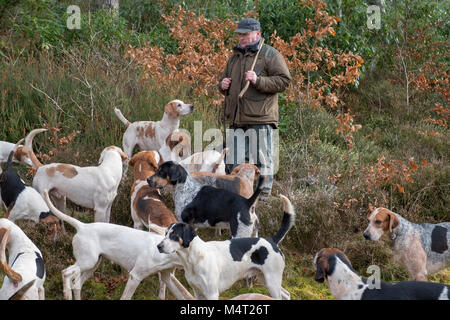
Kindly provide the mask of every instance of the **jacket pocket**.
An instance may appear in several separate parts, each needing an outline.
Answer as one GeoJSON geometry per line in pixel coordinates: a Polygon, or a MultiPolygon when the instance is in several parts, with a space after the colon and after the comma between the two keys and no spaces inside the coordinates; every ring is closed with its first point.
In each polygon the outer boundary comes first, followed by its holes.
{"type": "Polygon", "coordinates": [[[261,101],[267,98],[268,96],[268,94],[258,91],[254,86],[250,84],[246,92],[243,97],[244,98],[253,101],[261,101]]]}
{"type": "Polygon", "coordinates": [[[267,112],[267,94],[261,93],[255,93],[254,95],[250,95],[251,99],[247,97],[246,98],[246,95],[243,96],[247,99],[243,99],[243,109],[242,111],[246,116],[254,118],[255,117],[259,117],[264,116],[267,112]]]}

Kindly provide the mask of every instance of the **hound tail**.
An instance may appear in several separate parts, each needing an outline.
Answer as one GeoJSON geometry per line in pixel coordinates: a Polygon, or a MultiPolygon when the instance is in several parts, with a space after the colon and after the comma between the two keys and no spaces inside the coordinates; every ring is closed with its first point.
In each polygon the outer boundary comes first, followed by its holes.
{"type": "Polygon", "coordinates": [[[37,158],[32,148],[32,143],[33,139],[37,134],[42,132],[47,131],[47,129],[41,128],[39,129],[35,129],[30,132],[25,139],[25,147],[27,151],[28,156],[31,160],[33,164],[33,168],[37,169],[43,165],[37,158]]]}
{"type": "Polygon", "coordinates": [[[265,179],[265,177],[261,175],[258,180],[258,183],[255,191],[252,196],[248,199],[248,204],[249,208],[253,206],[256,201],[262,190],[262,185],[265,179]]]}
{"type": "Polygon", "coordinates": [[[281,226],[279,230],[272,238],[273,241],[277,244],[281,241],[290,229],[291,229],[295,222],[295,216],[296,216],[294,208],[292,204],[288,198],[282,195],[280,195],[280,196],[283,201],[284,214],[283,217],[281,226]]]}
{"type": "Polygon", "coordinates": [[[114,111],[116,115],[119,119],[120,120],[124,123],[127,128],[131,125],[131,122],[130,122],[126,119],[118,108],[114,108],[114,111]]]}
{"type": "Polygon", "coordinates": [[[20,144],[24,139],[22,138],[16,143],[13,149],[10,153],[7,160],[7,165],[5,170],[9,170],[11,168],[13,160],[14,154],[16,151],[20,144]]]}
{"type": "Polygon", "coordinates": [[[68,223],[71,225],[78,231],[81,226],[82,228],[83,223],[74,218],[67,215],[57,209],[52,203],[49,197],[48,191],[46,188],[44,191],[44,199],[51,212],[59,219],[68,223]]]}

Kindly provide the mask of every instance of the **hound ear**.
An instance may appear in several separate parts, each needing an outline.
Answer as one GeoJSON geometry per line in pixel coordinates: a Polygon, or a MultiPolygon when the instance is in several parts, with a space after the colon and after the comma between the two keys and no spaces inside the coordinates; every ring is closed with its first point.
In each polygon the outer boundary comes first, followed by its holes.
{"type": "Polygon", "coordinates": [[[184,183],[186,180],[187,173],[181,165],[177,165],[173,164],[170,169],[169,174],[170,179],[170,183],[174,185],[178,183],[184,183]]]}
{"type": "Polygon", "coordinates": [[[178,118],[179,116],[179,114],[177,110],[177,103],[175,102],[169,102],[165,107],[165,109],[164,110],[167,115],[172,118],[178,118]]]}
{"type": "Polygon", "coordinates": [[[316,254],[316,256],[314,259],[316,262],[315,268],[316,267],[315,281],[322,283],[323,283],[325,279],[326,271],[324,268],[325,267],[324,264],[323,259],[319,259],[317,258],[319,254],[316,254]]]}
{"type": "Polygon", "coordinates": [[[186,223],[183,227],[182,245],[184,248],[188,248],[190,244],[190,243],[197,235],[195,231],[191,225],[187,224],[186,223]]]}
{"type": "Polygon", "coordinates": [[[123,163],[128,159],[128,157],[121,149],[119,152],[123,163]]]}
{"type": "Polygon", "coordinates": [[[389,220],[390,218],[389,225],[389,230],[392,234],[392,230],[396,228],[400,223],[400,222],[398,218],[394,213],[390,212],[389,213],[389,220]]]}
{"type": "Polygon", "coordinates": [[[98,165],[101,165],[102,161],[103,163],[104,156],[106,151],[105,150],[107,149],[104,149],[101,153],[98,163],[98,165]]]}
{"type": "Polygon", "coordinates": [[[133,167],[134,167],[135,164],[137,160],[140,156],[139,153],[134,155],[133,155],[128,164],[133,167]]]}

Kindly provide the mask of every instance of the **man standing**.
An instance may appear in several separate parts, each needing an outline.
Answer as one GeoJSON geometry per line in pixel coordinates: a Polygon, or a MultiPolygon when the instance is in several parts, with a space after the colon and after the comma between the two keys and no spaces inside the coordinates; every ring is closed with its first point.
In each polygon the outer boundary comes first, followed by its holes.
{"type": "Polygon", "coordinates": [[[278,124],[278,93],[283,92],[289,85],[291,79],[289,71],[282,55],[274,48],[266,44],[260,45],[264,42],[261,37],[260,22],[252,18],[246,18],[239,22],[235,32],[238,33],[239,43],[233,50],[233,54],[228,61],[219,81],[219,91],[225,95],[224,112],[226,120],[230,123],[230,128],[227,132],[227,145],[229,149],[226,160],[227,166],[230,171],[237,165],[244,162],[254,163],[261,169],[261,174],[266,176],[261,197],[267,197],[271,192],[273,181],[273,129],[277,130],[278,124]],[[242,97],[238,97],[248,80],[250,84],[242,97]],[[259,150],[263,153],[265,159],[260,159],[259,150]],[[257,58],[253,69],[251,67],[257,58]]]}

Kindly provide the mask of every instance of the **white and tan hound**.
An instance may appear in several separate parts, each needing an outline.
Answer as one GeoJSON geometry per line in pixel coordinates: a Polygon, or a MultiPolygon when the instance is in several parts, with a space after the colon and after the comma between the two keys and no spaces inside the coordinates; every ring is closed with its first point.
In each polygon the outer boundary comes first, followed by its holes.
{"type": "MultiPolygon", "coordinates": [[[[132,123],[126,119],[118,108],[115,108],[114,110],[118,118],[124,123],[127,128],[123,135],[122,144],[123,142],[123,150],[128,157],[128,159],[131,159],[134,147],[137,145],[141,151],[148,150],[153,150],[158,151],[166,146],[168,136],[179,128],[180,120],[182,116],[192,113],[194,109],[194,104],[186,104],[182,101],[178,100],[172,100],[165,106],[163,118],[159,121],[137,121],[132,123]]],[[[127,162],[125,165],[125,171],[127,168],[127,162]]]]}
{"type": "Polygon", "coordinates": [[[319,282],[326,281],[334,298],[340,300],[450,300],[450,286],[438,283],[425,282],[421,281],[406,281],[395,283],[390,283],[379,280],[379,283],[373,282],[360,276],[353,268],[347,256],[337,248],[323,248],[314,257],[314,266],[316,270],[315,280],[319,282]]]}
{"type": "Polygon", "coordinates": [[[44,283],[46,275],[44,263],[41,252],[37,247],[16,224],[9,220],[4,218],[0,218],[0,268],[6,275],[3,281],[3,284],[0,290],[0,300],[12,299],[16,299],[19,291],[21,299],[30,300],[44,300],[45,296],[44,283]],[[8,262],[6,259],[6,248],[8,251],[8,262]],[[24,287],[25,292],[20,293],[20,290],[24,287]]]}
{"type": "MultiPolygon", "coordinates": [[[[183,267],[176,254],[162,254],[157,249],[157,244],[162,241],[163,235],[114,224],[100,222],[88,223],[83,223],[63,213],[54,207],[49,198],[47,190],[44,190],[44,198],[51,211],[60,219],[68,223],[75,228],[77,232],[72,240],[73,252],[76,262],[62,271],[64,299],[72,300],[72,291],[77,300],[81,300],[81,289],[85,281],[92,276],[101,261],[100,257],[104,257],[126,269],[129,273],[129,277],[121,299],[130,300],[140,282],[148,276],[160,272],[162,281],[167,284],[172,293],[179,299],[184,299],[191,294],[183,292],[184,287],[180,284],[175,284],[176,279],[170,272],[176,267],[183,267]]],[[[160,289],[160,298],[164,300],[164,295],[160,289]]]]}
{"type": "Polygon", "coordinates": [[[394,258],[406,267],[412,280],[426,281],[429,274],[435,273],[449,266],[450,266],[450,222],[446,222],[435,224],[422,223],[416,224],[409,221],[397,214],[383,207],[376,208],[370,207],[370,212],[368,216],[369,223],[364,233],[365,238],[372,241],[377,241],[385,233],[390,236],[393,244],[393,250],[394,258]]]}
{"type": "Polygon", "coordinates": [[[151,224],[155,230],[154,224],[160,227],[167,227],[177,221],[172,211],[168,209],[163,200],[158,189],[150,187],[147,182],[147,178],[155,173],[158,167],[158,163],[160,158],[158,152],[154,151],[141,151],[133,156],[128,164],[134,168],[134,182],[131,189],[131,214],[134,224],[134,228],[142,230],[144,226],[148,228],[151,224]]]}
{"type": "Polygon", "coordinates": [[[159,252],[170,254],[175,253],[179,256],[184,268],[187,281],[193,289],[195,298],[199,299],[218,300],[220,293],[228,289],[237,281],[254,275],[263,276],[260,280],[264,283],[273,298],[278,299],[290,299],[290,295],[282,286],[282,277],[285,264],[284,257],[278,246],[280,242],[295,223],[295,214],[293,206],[287,198],[282,196],[284,207],[284,214],[281,226],[278,232],[272,238],[236,238],[225,241],[202,241],[191,225],[184,223],[176,223],[170,226],[164,238],[158,245],[159,252]]]}
{"type": "Polygon", "coordinates": [[[111,209],[112,204],[117,194],[117,190],[122,177],[123,162],[128,158],[125,154],[119,147],[111,146],[104,149],[101,153],[98,166],[80,167],[75,165],[60,163],[55,163],[44,165],[36,158],[32,148],[32,141],[35,135],[40,132],[46,131],[46,129],[36,129],[31,131],[25,139],[25,143],[34,167],[37,171],[33,179],[32,185],[42,196],[44,189],[48,189],[52,195],[58,200],[58,206],[63,212],[65,209],[66,198],[78,205],[87,208],[94,209],[95,213],[94,220],[97,222],[109,222],[111,209]]]}

